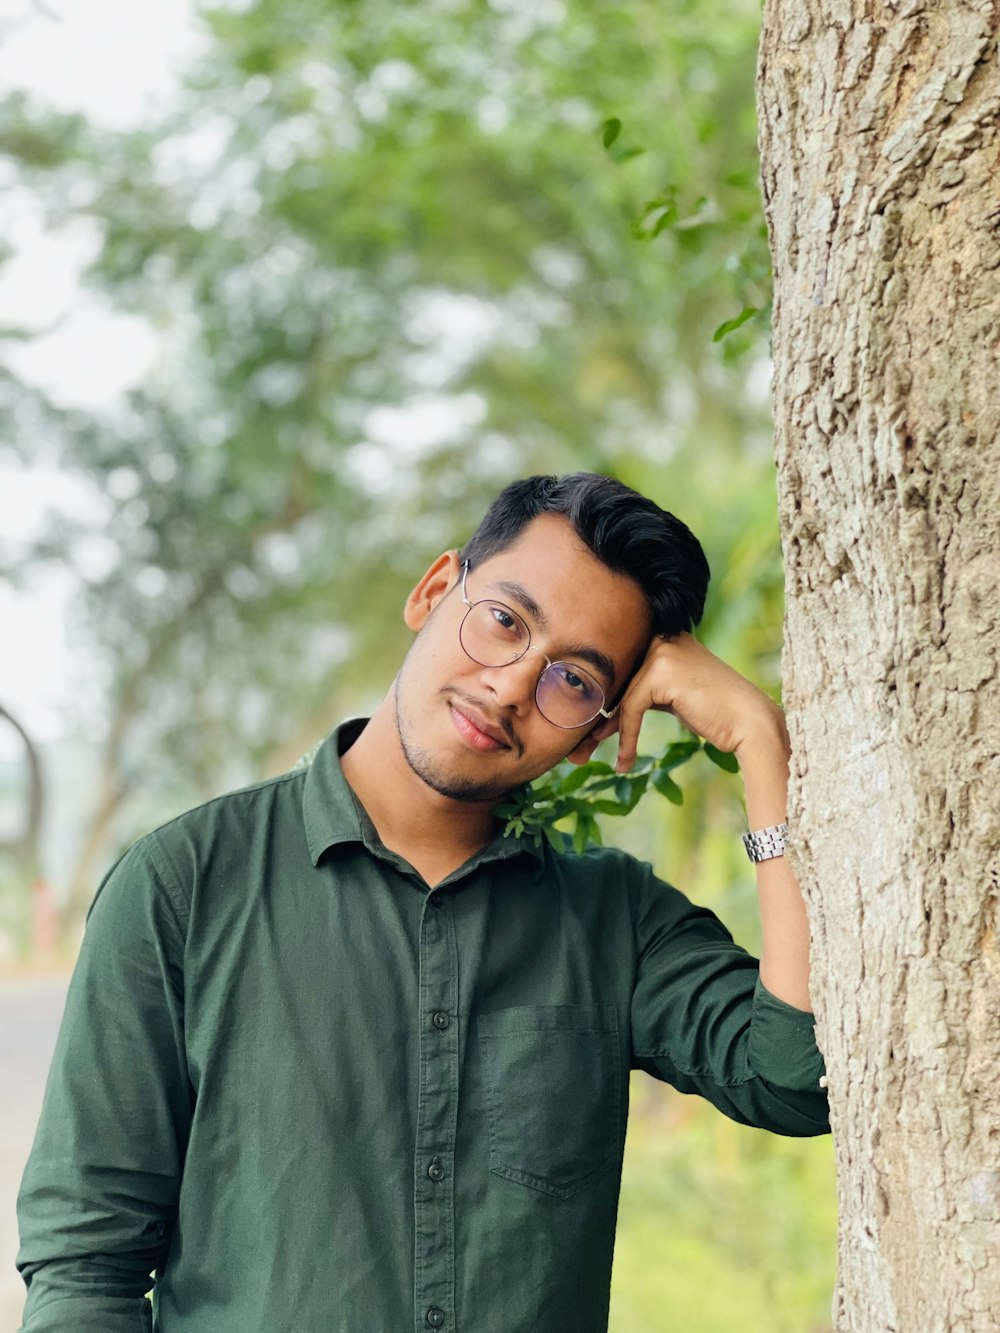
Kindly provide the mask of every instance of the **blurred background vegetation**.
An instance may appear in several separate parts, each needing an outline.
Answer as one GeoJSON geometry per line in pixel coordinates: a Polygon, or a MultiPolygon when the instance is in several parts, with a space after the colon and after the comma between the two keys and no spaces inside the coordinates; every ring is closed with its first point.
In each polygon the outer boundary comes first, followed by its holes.
{"type": "MultiPolygon", "coordinates": [[[[571,0],[234,0],[201,8],[204,41],[178,98],[141,127],[115,131],[16,92],[0,103],[4,192],[32,201],[53,233],[83,228],[93,243],[87,285],[107,307],[139,317],[157,336],[158,356],[143,383],[103,410],[68,407],[19,373],[15,353],[33,333],[0,326],[0,459],[7,468],[58,467],[90,496],[75,514],[57,509],[29,540],[0,536],[0,572],[24,591],[53,567],[71,580],[76,685],[62,750],[36,744],[25,721],[0,697],[0,724],[17,728],[24,758],[0,774],[6,819],[0,859],[0,923],[8,959],[24,959],[39,942],[39,895],[53,902],[68,953],[103,869],[127,842],[200,799],[287,768],[342,716],[370,708],[389,682],[407,643],[399,609],[408,586],[438,551],[462,543],[497,490],[520,474],[590,469],[615,475],[681,516],[703,540],[714,574],[702,638],[767,689],[778,693],[782,592],[768,409],[768,258],[758,190],[753,89],[759,10],[754,0],[635,0],[626,6],[571,0]],[[73,843],[55,870],[53,791],[73,843]]],[[[737,1126],[642,1077],[635,1083],[612,1303],[614,1331],[826,1330],[835,1244],[832,1157],[827,1142],[785,1142],[737,1126]]],[[[677,774],[687,799],[680,810],[654,795],[605,833],[722,915],[743,944],[756,948],[755,890],[740,845],[739,783],[698,756],[677,774]]],[[[658,718],[640,748],[650,752],[676,735],[658,718]]],[[[0,264],[17,256],[0,231],[0,264]]]]}

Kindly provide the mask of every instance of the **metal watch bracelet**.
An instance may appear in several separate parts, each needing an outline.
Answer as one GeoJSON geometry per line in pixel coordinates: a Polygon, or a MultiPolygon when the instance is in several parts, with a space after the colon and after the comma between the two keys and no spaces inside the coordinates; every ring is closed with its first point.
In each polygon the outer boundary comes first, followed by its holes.
{"type": "Polygon", "coordinates": [[[787,824],[783,822],[777,825],[743,834],[742,839],[750,861],[754,864],[783,855],[785,848],[785,836],[787,824]]]}

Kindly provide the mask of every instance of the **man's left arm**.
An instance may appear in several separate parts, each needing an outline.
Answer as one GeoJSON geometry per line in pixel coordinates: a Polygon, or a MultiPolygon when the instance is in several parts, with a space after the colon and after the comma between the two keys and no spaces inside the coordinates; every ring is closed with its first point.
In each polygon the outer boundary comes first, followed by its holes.
{"type": "MultiPolygon", "coordinates": [[[[641,722],[648,709],[673,712],[684,726],[719,749],[736,755],[744,783],[747,815],[751,830],[768,828],[786,821],[789,747],[783,712],[768,696],[686,633],[671,639],[655,639],[623,697],[615,717],[592,734],[594,744],[615,731],[619,731],[618,770],[625,772],[634,764],[641,722]]],[[[800,887],[784,855],[756,864],[762,930],[761,983],[772,996],[799,1010],[809,1011],[809,929],[800,887]]]]}
{"type": "MultiPolygon", "coordinates": [[[[760,980],[771,994],[798,1009],[809,1010],[810,938],[805,906],[799,884],[784,854],[755,864],[762,931],[760,980]]],[[[773,827],[786,821],[789,746],[783,713],[773,703],[774,717],[762,716],[758,730],[754,730],[735,752],[744,784],[747,816],[751,830],[773,827]]]]}

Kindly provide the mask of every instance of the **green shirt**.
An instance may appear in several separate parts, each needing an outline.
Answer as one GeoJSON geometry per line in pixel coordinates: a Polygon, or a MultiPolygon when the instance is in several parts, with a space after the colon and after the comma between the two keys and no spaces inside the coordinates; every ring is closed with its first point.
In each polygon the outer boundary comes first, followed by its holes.
{"type": "Polygon", "coordinates": [[[760,985],[757,962],[736,945],[716,917],[655,877],[648,866],[610,848],[565,855],[499,836],[432,891],[404,859],[385,847],[342,775],[338,753],[357,731],[348,723],[323,744],[309,767],[210,802],[148,835],[126,853],[103,882],[89,916],[19,1203],[22,1245],[18,1262],[28,1287],[24,1330],[69,1333],[354,1333],[358,1332],[585,1333],[606,1329],[630,1069],[638,1067],[686,1092],[698,1092],[736,1120],[792,1135],[818,1135],[829,1128],[812,1016],[777,1000],[760,985]]]}

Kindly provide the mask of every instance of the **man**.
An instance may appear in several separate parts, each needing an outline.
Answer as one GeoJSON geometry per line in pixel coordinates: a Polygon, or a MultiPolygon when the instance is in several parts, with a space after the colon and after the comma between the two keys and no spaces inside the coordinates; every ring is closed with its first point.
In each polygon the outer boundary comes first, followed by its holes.
{"type": "Polygon", "coordinates": [[[439,556],[410,593],[404,617],[417,636],[389,693],[370,721],[338,727],[307,768],[213,801],[140,840],[105,879],[91,912],[20,1201],[27,1330],[105,1333],[153,1327],[168,1333],[332,1333],[336,1330],[579,1333],[605,1329],[630,1067],[704,1095],[733,1118],[791,1135],[824,1133],[828,1120],[808,998],[808,933],[799,890],[781,853],[788,746],[780,709],[686,632],[701,615],[709,572],[699,545],[683,524],[615,481],[583,474],[516,482],[501,495],[464,549],[439,556]],[[579,857],[505,836],[491,811],[502,795],[566,758],[582,763],[617,728],[620,770],[633,763],[642,716],[650,708],[671,710],[692,730],[739,758],[758,867],[764,946],[760,969],[716,920],[624,853],[596,848],[579,857]]]}

